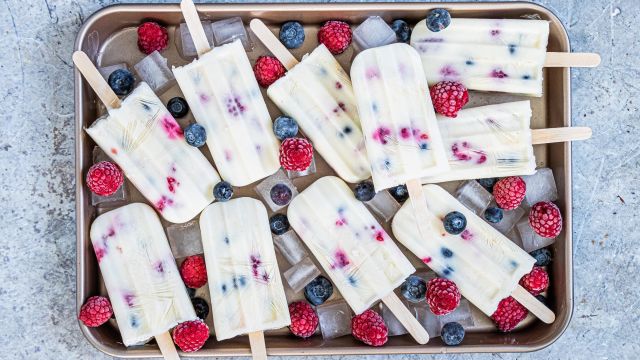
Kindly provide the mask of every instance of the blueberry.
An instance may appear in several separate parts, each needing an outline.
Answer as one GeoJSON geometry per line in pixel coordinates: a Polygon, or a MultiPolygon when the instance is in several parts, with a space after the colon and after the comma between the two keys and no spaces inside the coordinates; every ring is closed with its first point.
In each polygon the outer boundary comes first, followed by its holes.
{"type": "Polygon", "coordinates": [[[446,345],[452,346],[459,345],[463,340],[465,335],[465,331],[462,325],[456,322],[447,322],[443,327],[441,331],[441,337],[443,341],[446,345]]]}
{"type": "Polygon", "coordinates": [[[205,300],[201,298],[197,297],[191,299],[192,304],[196,313],[197,317],[203,320],[205,320],[207,317],[209,313],[209,306],[205,300]]]}
{"type": "Polygon", "coordinates": [[[404,43],[409,43],[411,34],[411,29],[406,21],[399,19],[392,21],[391,27],[396,34],[397,41],[404,43]]]}
{"type": "Polygon", "coordinates": [[[287,216],[283,214],[274,214],[269,220],[270,228],[272,233],[276,235],[281,235],[288,231],[290,227],[287,216]]]}
{"type": "Polygon", "coordinates": [[[108,78],[108,83],[112,90],[118,95],[126,95],[130,93],[133,89],[135,80],[133,74],[129,71],[125,69],[117,69],[110,74],[108,78]]]}
{"type": "Polygon", "coordinates": [[[318,276],[307,285],[304,290],[304,294],[306,299],[313,305],[317,306],[323,303],[332,295],[333,291],[333,287],[331,283],[328,279],[323,276],[318,276]]]}
{"type": "Polygon", "coordinates": [[[434,9],[427,15],[426,22],[427,27],[430,31],[434,32],[438,32],[445,29],[449,26],[451,21],[451,17],[449,13],[446,9],[434,9]]]}
{"type": "Polygon", "coordinates": [[[408,301],[416,303],[424,301],[426,293],[426,282],[421,278],[415,275],[411,275],[401,284],[401,293],[408,301]]]}
{"type": "Polygon", "coordinates": [[[465,217],[461,212],[454,211],[447,214],[444,219],[443,222],[445,230],[449,233],[455,235],[462,233],[466,229],[467,221],[465,217]]]}
{"type": "Polygon", "coordinates": [[[493,193],[493,188],[495,184],[499,179],[497,178],[485,178],[483,179],[477,179],[476,181],[483,187],[488,191],[491,193],[493,193]]]}
{"type": "Polygon", "coordinates": [[[300,47],[303,43],[305,39],[305,35],[304,30],[302,26],[299,22],[293,21],[288,21],[282,25],[280,30],[279,37],[281,42],[289,49],[295,49],[300,47]]]}
{"type": "Polygon", "coordinates": [[[188,294],[190,298],[191,298],[195,297],[196,289],[191,289],[193,288],[186,287],[187,291],[188,294]]]}
{"type": "Polygon", "coordinates": [[[293,118],[286,116],[280,116],[276,118],[273,124],[273,129],[274,133],[278,139],[283,140],[294,137],[298,134],[299,128],[297,122],[293,118]]]}
{"type": "Polygon", "coordinates": [[[545,296],[541,295],[536,295],[535,298],[546,306],[548,306],[547,299],[545,296]]]}
{"type": "Polygon", "coordinates": [[[530,255],[536,259],[536,261],[535,265],[538,266],[546,266],[550,264],[552,260],[552,256],[550,250],[547,248],[542,248],[533,251],[529,253],[530,255]]]}
{"type": "Polygon", "coordinates": [[[223,181],[220,182],[214,186],[214,196],[217,201],[224,202],[230,200],[233,195],[233,189],[229,182],[223,181]]]}
{"type": "Polygon", "coordinates": [[[292,196],[292,192],[290,188],[286,185],[281,183],[278,183],[271,188],[270,193],[270,198],[276,205],[283,206],[287,205],[291,200],[292,196]]]}
{"type": "Polygon", "coordinates": [[[497,207],[490,207],[486,209],[484,213],[484,217],[488,222],[493,223],[498,223],[503,219],[504,213],[503,215],[503,210],[497,207]]]}
{"type": "Polygon", "coordinates": [[[354,194],[357,199],[361,201],[370,201],[375,195],[375,191],[373,183],[370,181],[362,181],[356,185],[354,190],[354,194]]]}
{"type": "Polygon", "coordinates": [[[206,142],[207,134],[206,136],[206,131],[204,127],[198,124],[194,123],[187,126],[184,131],[184,135],[186,142],[190,145],[195,147],[199,147],[203,146],[206,142]]]}
{"type": "Polygon", "coordinates": [[[168,101],[167,106],[168,110],[174,118],[180,118],[184,117],[188,113],[189,109],[188,105],[185,99],[180,97],[174,97],[168,101]]]}
{"type": "Polygon", "coordinates": [[[409,196],[408,191],[406,185],[398,185],[398,186],[390,188],[388,190],[395,200],[401,203],[407,200],[409,196]]]}

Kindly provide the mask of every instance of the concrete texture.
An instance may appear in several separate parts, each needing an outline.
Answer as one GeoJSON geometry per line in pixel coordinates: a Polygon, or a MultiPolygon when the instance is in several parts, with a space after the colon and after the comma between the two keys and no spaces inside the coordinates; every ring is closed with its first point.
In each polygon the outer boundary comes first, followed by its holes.
{"type": "MultiPolygon", "coordinates": [[[[0,4],[0,70],[1,108],[4,114],[0,121],[0,310],[0,359],[100,359],[107,358],[89,345],[82,336],[75,318],[75,254],[73,95],[71,53],[76,33],[85,17],[114,1],[67,0],[3,0],[0,4]]],[[[549,0],[540,2],[555,11],[568,29],[574,51],[592,51],[600,53],[603,61],[598,69],[572,70],[573,100],[573,124],[593,127],[594,139],[573,144],[575,300],[574,316],[568,330],[555,344],[537,353],[525,354],[461,355],[459,359],[585,359],[589,358],[636,359],[640,350],[638,339],[640,285],[638,247],[640,236],[637,230],[640,195],[636,187],[640,185],[638,123],[640,45],[637,32],[637,16],[640,12],[640,3],[634,0],[612,1],[549,0]]],[[[418,356],[398,356],[397,359],[418,359],[418,356]]]]}

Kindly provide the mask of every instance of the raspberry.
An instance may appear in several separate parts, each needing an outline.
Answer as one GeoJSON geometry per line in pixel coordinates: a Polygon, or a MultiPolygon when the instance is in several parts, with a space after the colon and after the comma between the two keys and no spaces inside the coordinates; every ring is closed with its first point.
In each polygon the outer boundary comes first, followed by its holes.
{"type": "Polygon", "coordinates": [[[563,225],[560,210],[553,202],[537,202],[532,208],[529,215],[529,223],[535,232],[539,235],[546,238],[554,238],[560,234],[563,225]]]}
{"type": "Polygon", "coordinates": [[[430,95],[436,112],[445,116],[453,118],[457,117],[457,113],[469,100],[468,92],[465,86],[459,83],[450,81],[443,81],[433,85],[430,89],[430,95]]]}
{"type": "Polygon", "coordinates": [[[124,181],[122,172],[116,164],[106,161],[101,161],[91,166],[87,174],[86,179],[87,185],[92,192],[100,196],[107,196],[111,195],[117,191],[124,181]]]}
{"type": "Polygon", "coordinates": [[[544,268],[538,266],[534,266],[532,270],[529,274],[524,275],[520,280],[520,285],[530,292],[534,296],[538,295],[547,289],[549,282],[549,277],[547,273],[544,268]]]}
{"type": "Polygon", "coordinates": [[[299,301],[290,304],[288,306],[291,319],[290,331],[295,335],[302,338],[308,338],[314,334],[319,324],[319,318],[311,306],[311,305],[303,301],[299,301]]]}
{"type": "Polygon", "coordinates": [[[285,74],[286,70],[282,64],[277,58],[269,56],[260,56],[256,61],[253,68],[254,74],[260,86],[264,87],[268,87],[280,78],[285,74]]]}
{"type": "Polygon", "coordinates": [[[112,306],[107,298],[100,296],[92,296],[82,306],[78,317],[87,327],[96,327],[101,325],[108,321],[113,314],[112,306]]]}
{"type": "Polygon", "coordinates": [[[460,302],[461,295],[455,283],[447,279],[441,278],[434,278],[429,281],[427,285],[426,299],[433,314],[438,315],[444,315],[449,313],[456,309],[460,302]]]}
{"type": "Polygon", "coordinates": [[[176,326],[173,331],[173,339],[175,344],[184,352],[193,352],[199,350],[206,342],[209,336],[209,328],[201,319],[181,323],[176,326]]]}
{"type": "Polygon", "coordinates": [[[183,280],[186,286],[192,288],[199,288],[207,283],[207,274],[206,269],[205,262],[202,256],[198,255],[194,255],[186,258],[183,262],[180,267],[180,273],[183,280]]]}
{"type": "Polygon", "coordinates": [[[305,139],[299,138],[287,138],[282,143],[280,149],[280,157],[279,157],[281,166],[286,170],[299,171],[304,171],[309,167],[313,159],[313,148],[310,142],[305,139]]]}
{"type": "Polygon", "coordinates": [[[496,311],[490,316],[500,331],[507,332],[513,330],[528,314],[528,310],[511,296],[501,300],[496,311]]]}
{"type": "Polygon", "coordinates": [[[363,313],[352,318],[351,323],[352,333],[355,338],[371,346],[382,346],[388,341],[388,330],[381,316],[373,310],[369,309],[364,312],[363,313]]]}
{"type": "Polygon", "coordinates": [[[352,33],[349,25],[342,21],[327,21],[319,30],[317,36],[319,42],[325,45],[332,54],[336,55],[345,51],[352,41],[352,33]]]}
{"type": "Polygon", "coordinates": [[[139,50],[146,54],[150,54],[155,51],[161,51],[167,48],[168,42],[168,36],[167,29],[155,22],[145,22],[140,25],[137,30],[138,38],[138,46],[139,50]]]}
{"type": "Polygon", "coordinates": [[[526,190],[526,184],[522,178],[518,176],[514,176],[501,179],[494,185],[493,192],[496,202],[501,209],[508,210],[512,210],[517,208],[521,203],[525,196],[526,190]]]}

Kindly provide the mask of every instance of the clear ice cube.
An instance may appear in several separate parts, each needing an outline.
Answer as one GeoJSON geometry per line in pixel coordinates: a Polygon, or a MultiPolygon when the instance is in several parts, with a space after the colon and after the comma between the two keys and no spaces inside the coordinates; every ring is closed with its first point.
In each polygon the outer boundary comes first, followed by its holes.
{"type": "Polygon", "coordinates": [[[236,39],[240,39],[246,51],[250,51],[254,48],[250,38],[240,17],[235,17],[218,21],[211,24],[215,45],[220,46],[235,41],[236,39]]]}
{"type": "Polygon", "coordinates": [[[463,183],[456,191],[456,197],[460,202],[477,215],[482,214],[486,209],[493,199],[493,196],[475,180],[471,180],[463,183]]]}
{"type": "MultiPolygon", "coordinates": [[[[181,42],[181,52],[184,57],[193,57],[197,56],[197,51],[194,43],[186,23],[181,23],[179,29],[180,36],[181,42]]],[[[213,33],[211,23],[210,21],[201,21],[202,26],[203,28],[210,47],[213,47],[214,43],[213,38],[213,33]]]]}
{"type": "Polygon", "coordinates": [[[380,191],[369,201],[365,202],[365,204],[370,211],[380,219],[387,223],[395,215],[402,205],[396,201],[391,194],[387,191],[380,191]]]}
{"type": "Polygon", "coordinates": [[[466,299],[461,299],[458,307],[453,311],[445,315],[437,316],[441,328],[447,323],[452,322],[456,322],[462,325],[466,329],[470,328],[474,326],[474,321],[469,303],[466,299]]]}
{"type": "Polygon", "coordinates": [[[327,340],[351,334],[351,327],[352,311],[348,304],[343,300],[337,300],[335,301],[327,302],[317,307],[316,311],[319,318],[320,327],[323,338],[327,340]]]}
{"type": "Polygon", "coordinates": [[[432,337],[440,336],[440,329],[441,329],[438,318],[430,311],[429,307],[426,302],[417,303],[413,303],[405,302],[407,307],[413,315],[428,333],[432,337]]]}
{"type": "Polygon", "coordinates": [[[128,67],[126,63],[118,63],[120,64],[116,64],[108,66],[98,68],[98,70],[103,77],[104,79],[108,81],[109,76],[116,70],[123,69],[128,70],[128,67]]]}
{"type": "Polygon", "coordinates": [[[294,230],[290,230],[281,235],[273,235],[274,244],[278,250],[285,259],[289,264],[294,265],[298,263],[303,259],[308,256],[308,254],[302,242],[294,230]]]}
{"type": "Polygon", "coordinates": [[[198,254],[202,254],[204,252],[202,247],[200,227],[197,219],[195,219],[183,224],[173,224],[167,227],[166,231],[172,252],[175,258],[181,258],[198,254]]]}
{"type": "Polygon", "coordinates": [[[398,336],[403,335],[408,333],[404,326],[400,322],[391,311],[384,303],[380,304],[382,311],[382,316],[388,330],[388,336],[398,336]]]}
{"type": "Polygon", "coordinates": [[[91,202],[92,206],[95,206],[101,204],[105,205],[106,203],[110,206],[115,206],[122,202],[124,203],[127,199],[126,182],[122,182],[124,183],[118,188],[116,192],[110,195],[106,196],[101,196],[96,194],[92,192],[91,195],[91,202]]]}
{"type": "Polygon", "coordinates": [[[297,171],[287,170],[287,175],[290,179],[294,180],[293,179],[306,176],[311,175],[316,173],[317,169],[316,170],[315,156],[314,156],[311,163],[308,168],[302,171],[297,171]]]}
{"type": "Polygon", "coordinates": [[[161,55],[158,51],[154,51],[154,52],[142,59],[141,61],[134,65],[135,70],[140,77],[142,81],[146,82],[152,89],[154,92],[159,93],[167,89],[174,80],[174,76],[168,65],[168,60],[161,55]]]}
{"type": "Polygon", "coordinates": [[[526,184],[526,190],[525,201],[528,207],[532,207],[536,203],[542,201],[554,201],[558,199],[558,193],[554,177],[553,172],[550,168],[542,168],[537,170],[536,174],[524,176],[522,177],[526,184]]]}
{"type": "Polygon", "coordinates": [[[525,213],[524,209],[520,207],[513,210],[503,210],[503,216],[502,220],[497,223],[493,223],[489,222],[488,223],[503,234],[507,234],[513,229],[515,225],[522,217],[525,213]]]}
{"type": "Polygon", "coordinates": [[[511,231],[506,234],[505,236],[518,246],[521,248],[523,248],[522,240],[521,238],[518,230],[517,227],[514,227],[511,231]]]}
{"type": "Polygon", "coordinates": [[[297,292],[301,291],[304,287],[321,274],[321,273],[310,258],[306,257],[301,261],[296,264],[286,271],[285,271],[283,275],[285,279],[293,291],[297,292]]]}
{"type": "Polygon", "coordinates": [[[358,50],[361,51],[371,48],[390,44],[397,41],[396,34],[390,26],[379,16],[370,16],[353,31],[353,40],[358,50]]]}
{"type": "Polygon", "coordinates": [[[279,171],[272,175],[266,178],[255,187],[255,191],[260,195],[270,208],[272,211],[276,211],[288,205],[293,198],[299,193],[297,189],[287,176],[281,168],[279,171]],[[273,187],[282,184],[291,190],[291,195],[289,200],[285,203],[276,203],[272,198],[271,194],[273,187]]]}
{"type": "Polygon", "coordinates": [[[517,229],[519,233],[522,243],[522,247],[526,252],[530,252],[550,245],[555,242],[555,238],[546,238],[541,236],[536,233],[530,225],[527,217],[526,217],[517,224],[517,229]]]}

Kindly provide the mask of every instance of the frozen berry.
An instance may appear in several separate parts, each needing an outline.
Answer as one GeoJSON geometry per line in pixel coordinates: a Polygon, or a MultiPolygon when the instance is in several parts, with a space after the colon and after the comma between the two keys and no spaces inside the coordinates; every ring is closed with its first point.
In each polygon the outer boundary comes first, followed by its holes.
{"type": "Polygon", "coordinates": [[[91,166],[86,177],[86,184],[92,192],[100,196],[108,196],[114,194],[120,187],[123,183],[124,180],[122,172],[116,164],[106,161],[101,161],[91,166]]]}
{"type": "Polygon", "coordinates": [[[498,180],[498,178],[485,178],[481,179],[477,179],[476,181],[489,192],[492,193],[493,193],[493,189],[495,184],[498,180]]]}
{"type": "Polygon", "coordinates": [[[289,49],[295,49],[300,47],[303,43],[305,39],[305,35],[303,26],[299,22],[293,21],[289,21],[284,23],[281,27],[279,35],[280,41],[289,49]]]}
{"type": "Polygon", "coordinates": [[[108,321],[113,314],[113,310],[111,304],[107,298],[100,296],[91,296],[82,306],[78,318],[80,320],[88,327],[96,327],[101,325],[108,321]]]}
{"type": "Polygon", "coordinates": [[[401,203],[407,200],[409,196],[407,187],[403,184],[404,185],[400,185],[390,188],[391,189],[387,189],[397,202],[401,203]]]}
{"type": "Polygon", "coordinates": [[[466,217],[462,213],[455,211],[449,213],[444,217],[443,221],[444,229],[449,233],[455,235],[462,233],[465,230],[467,223],[466,217]]]}
{"type": "Polygon", "coordinates": [[[286,170],[297,171],[304,171],[311,165],[313,158],[313,148],[311,144],[308,140],[301,138],[288,138],[283,141],[281,145],[279,158],[281,166],[286,170]]]}
{"type": "Polygon", "coordinates": [[[448,322],[442,327],[441,332],[441,336],[442,340],[446,345],[451,346],[455,346],[460,344],[463,340],[465,335],[465,331],[462,325],[456,322],[448,322]]]}
{"type": "Polygon", "coordinates": [[[430,95],[436,112],[447,117],[456,118],[459,110],[465,105],[466,105],[469,99],[468,92],[465,86],[459,83],[451,81],[442,81],[437,83],[430,88],[430,95]]]}
{"type": "Polygon", "coordinates": [[[493,223],[498,223],[503,219],[504,213],[503,215],[503,210],[497,207],[490,207],[486,209],[484,213],[484,217],[488,222],[493,223]]]}
{"type": "Polygon", "coordinates": [[[168,42],[168,34],[167,29],[155,22],[145,22],[139,26],[137,30],[138,38],[138,47],[144,54],[150,54],[155,51],[161,51],[167,48],[168,42]]]}
{"type": "Polygon", "coordinates": [[[409,43],[411,34],[411,29],[409,25],[406,21],[401,19],[397,19],[392,22],[391,27],[396,34],[396,38],[398,42],[405,43],[409,43]]]}
{"type": "Polygon", "coordinates": [[[426,20],[426,25],[429,30],[433,32],[438,32],[443,30],[449,26],[451,21],[451,17],[449,12],[445,9],[434,9],[427,15],[426,20]]]}
{"type": "Polygon", "coordinates": [[[197,297],[195,297],[191,299],[191,301],[193,306],[197,317],[203,320],[204,321],[207,317],[209,313],[209,306],[205,300],[201,298],[197,297]]]}
{"type": "Polygon", "coordinates": [[[189,296],[191,299],[195,297],[196,291],[197,290],[192,288],[186,287],[187,292],[189,296]]]}
{"type": "Polygon", "coordinates": [[[114,92],[118,95],[126,95],[130,93],[133,89],[135,80],[133,74],[129,70],[123,69],[118,69],[109,74],[108,81],[109,85],[114,92]]]}
{"type": "Polygon", "coordinates": [[[560,234],[563,224],[560,210],[553,202],[537,202],[531,209],[529,216],[529,223],[535,232],[539,235],[546,238],[555,238],[560,234]]]}
{"type": "Polygon", "coordinates": [[[415,275],[411,275],[401,284],[401,293],[405,299],[411,302],[417,303],[423,301],[425,298],[427,286],[425,281],[421,278],[415,275]]]}
{"type": "Polygon", "coordinates": [[[520,205],[525,196],[526,190],[526,184],[522,178],[518,176],[514,176],[510,177],[507,177],[500,180],[494,185],[493,194],[499,207],[505,210],[514,210],[520,205]]]}
{"type": "Polygon", "coordinates": [[[292,197],[292,192],[290,188],[286,184],[278,183],[271,188],[270,193],[270,197],[273,202],[277,205],[281,206],[285,206],[291,201],[292,197]]]}
{"type": "Polygon", "coordinates": [[[370,181],[362,181],[355,186],[354,193],[355,197],[360,201],[364,202],[369,201],[374,198],[375,194],[374,184],[370,181]]]}
{"type": "Polygon", "coordinates": [[[525,319],[528,314],[528,310],[522,305],[516,301],[513,297],[510,296],[501,300],[496,310],[491,317],[494,322],[500,331],[505,332],[513,330],[521,321],[525,319]]]}
{"type": "Polygon", "coordinates": [[[260,56],[256,61],[253,68],[254,74],[260,86],[264,87],[268,87],[280,78],[286,74],[286,70],[282,64],[277,58],[270,56],[260,56]]]}
{"type": "Polygon", "coordinates": [[[186,286],[192,288],[199,288],[203,286],[207,283],[207,275],[205,262],[203,257],[199,255],[194,255],[186,258],[182,263],[179,270],[182,278],[186,286]]]}
{"type": "Polygon", "coordinates": [[[234,193],[233,188],[230,183],[229,183],[225,181],[221,181],[214,186],[214,191],[213,189],[214,196],[217,201],[224,202],[230,200],[234,193]]]}
{"type": "Polygon", "coordinates": [[[521,278],[519,283],[522,286],[533,295],[538,295],[546,290],[549,285],[549,277],[546,271],[543,267],[534,266],[531,272],[525,275],[521,278]]]}
{"type": "Polygon", "coordinates": [[[276,235],[281,235],[285,233],[285,232],[289,230],[290,226],[288,219],[286,215],[277,213],[270,218],[269,221],[271,232],[276,235]]]}
{"type": "Polygon", "coordinates": [[[199,124],[194,123],[187,126],[184,131],[184,137],[187,143],[192,146],[197,147],[202,147],[206,142],[207,136],[205,128],[199,124]]]}
{"type": "Polygon", "coordinates": [[[289,327],[290,331],[296,336],[303,338],[307,338],[313,335],[318,327],[319,323],[319,319],[318,316],[310,304],[303,301],[297,301],[289,304],[288,308],[291,320],[291,323],[289,327]]]}
{"type": "Polygon", "coordinates": [[[535,298],[546,306],[550,305],[548,303],[548,302],[547,298],[543,295],[536,295],[535,298]]]}
{"type": "Polygon", "coordinates": [[[536,261],[535,265],[538,266],[546,266],[550,264],[552,260],[552,256],[550,250],[547,248],[542,248],[533,251],[529,253],[532,257],[536,259],[536,261]]]}
{"type": "Polygon", "coordinates": [[[185,99],[181,97],[174,97],[169,100],[167,104],[167,108],[171,115],[175,118],[181,118],[187,115],[188,111],[189,111],[189,107],[185,99]]]}
{"type": "Polygon", "coordinates": [[[208,327],[203,320],[198,319],[181,323],[176,326],[173,331],[173,336],[174,342],[183,352],[193,352],[199,350],[205,343],[209,337],[210,332],[208,327]]]}
{"type": "Polygon", "coordinates": [[[284,140],[288,138],[293,138],[298,134],[299,128],[297,122],[293,118],[283,115],[276,118],[273,124],[273,129],[274,133],[279,140],[284,140]]]}
{"type": "Polygon", "coordinates": [[[306,299],[312,304],[316,306],[323,304],[333,293],[333,287],[331,283],[328,279],[323,276],[318,276],[307,285],[305,286],[304,293],[306,299]]]}
{"type": "Polygon", "coordinates": [[[352,318],[351,322],[352,334],[355,338],[371,346],[382,346],[388,341],[388,330],[381,316],[373,310],[370,309],[363,312],[363,313],[352,318]]]}
{"type": "Polygon", "coordinates": [[[460,303],[461,295],[455,283],[450,280],[442,278],[434,278],[427,283],[426,298],[427,302],[432,313],[436,315],[445,315],[456,309],[460,303]]]}
{"type": "Polygon", "coordinates": [[[326,46],[331,53],[335,55],[340,54],[346,50],[351,43],[352,39],[352,33],[350,27],[346,22],[340,21],[327,21],[319,30],[317,35],[318,41],[326,46]]]}

